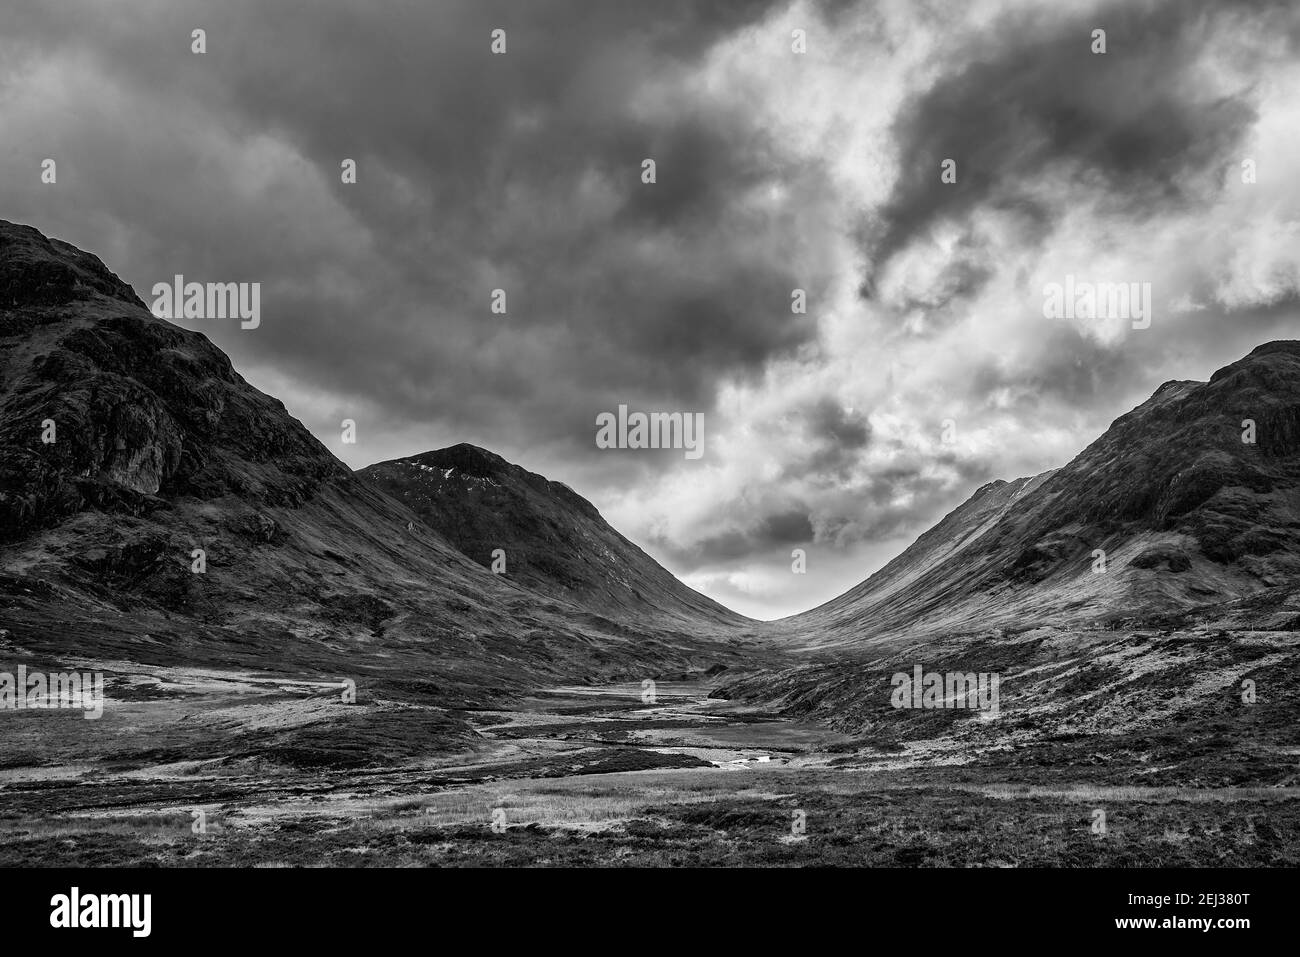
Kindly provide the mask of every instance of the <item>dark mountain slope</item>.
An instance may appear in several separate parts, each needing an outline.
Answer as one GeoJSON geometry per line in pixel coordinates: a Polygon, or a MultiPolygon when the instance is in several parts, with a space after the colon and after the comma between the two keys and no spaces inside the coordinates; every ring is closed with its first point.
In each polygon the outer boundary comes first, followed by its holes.
{"type": "Polygon", "coordinates": [[[156,318],[98,259],[28,228],[0,222],[0,632],[0,646],[38,655],[307,672],[431,696],[443,706],[490,696],[495,690],[609,676],[644,677],[733,654],[734,632],[682,629],[677,621],[615,622],[526,590],[470,561],[410,511],[341,464],[277,401],[249,386],[208,338],[156,318]],[[192,551],[206,550],[206,571],[194,574],[192,551]],[[56,423],[55,442],[41,441],[45,421],[56,423]]]}
{"type": "Polygon", "coordinates": [[[641,618],[658,616],[689,621],[740,624],[747,620],[687,587],[604,521],[595,507],[564,484],[547,480],[483,449],[463,443],[453,447],[372,465],[360,473],[413,511],[473,561],[490,568],[494,549],[503,549],[509,578],[545,595],[563,599],[603,616],[641,618]]]}
{"type": "Polygon", "coordinates": [[[1166,382],[1148,401],[1115,421],[1107,432],[1065,467],[1032,479],[985,487],[883,570],[836,600],[781,624],[810,644],[1037,624],[1081,625],[1095,620],[1168,615],[1300,584],[1300,342],[1273,342],[1214,374],[1209,382],[1166,382]],[[1244,421],[1254,421],[1256,442],[1243,443],[1244,421]],[[1094,572],[1095,550],[1105,551],[1105,572],[1094,572]]]}
{"type": "Polygon", "coordinates": [[[1026,493],[1036,488],[1053,473],[1049,472],[1035,477],[1018,479],[1012,482],[997,480],[978,489],[972,497],[919,537],[911,546],[864,582],[819,608],[830,614],[837,610],[851,611],[866,601],[878,601],[924,579],[971,545],[1008,513],[1026,493]]]}
{"type": "Polygon", "coordinates": [[[153,317],[135,295],[93,257],[45,238],[31,228],[0,225],[0,279],[8,305],[0,315],[4,347],[0,355],[4,410],[0,434],[0,536],[9,540],[54,524],[85,509],[99,506],[116,515],[144,516],[177,496],[209,500],[232,494],[251,504],[299,506],[330,480],[347,480],[350,472],[273,399],[253,389],[234,373],[229,359],[203,337],[153,317]],[[41,442],[42,422],[55,422],[55,442],[41,442]]]}

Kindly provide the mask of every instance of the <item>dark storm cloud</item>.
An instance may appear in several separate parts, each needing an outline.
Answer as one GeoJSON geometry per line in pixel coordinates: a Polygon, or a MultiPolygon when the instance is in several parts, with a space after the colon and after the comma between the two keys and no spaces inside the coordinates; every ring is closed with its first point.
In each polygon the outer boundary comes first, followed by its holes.
{"type": "MultiPolygon", "coordinates": [[[[744,191],[780,172],[771,149],[741,113],[719,104],[680,102],[670,114],[638,115],[637,96],[672,77],[728,30],[762,11],[762,6],[676,4],[644,6],[567,4],[465,4],[378,36],[361,27],[345,58],[374,70],[352,80],[346,105],[324,101],[304,117],[299,96],[267,96],[265,82],[244,81],[245,110],[289,131],[328,167],[343,148],[339,131],[374,150],[383,173],[417,185],[409,230],[383,190],[360,191],[356,213],[382,245],[399,247],[405,287],[394,294],[411,304],[430,303],[438,325],[467,340],[445,352],[426,339],[415,341],[412,363],[388,352],[386,381],[411,384],[409,402],[391,408],[417,420],[453,402],[468,419],[498,411],[497,425],[525,424],[533,434],[588,444],[593,415],[619,401],[665,408],[707,408],[719,377],[757,369],[774,353],[811,337],[811,325],[776,321],[794,280],[769,268],[770,257],[736,246],[744,191]],[[505,288],[514,318],[485,327],[487,288],[505,288]],[[511,47],[504,57],[486,56],[487,35],[495,25],[507,29],[511,47]],[[650,187],[639,181],[644,157],[658,162],[658,182],[650,187]],[[611,205],[593,213],[586,187],[611,205]],[[442,387],[427,387],[431,366],[444,374],[442,387]],[[390,59],[403,65],[399,73],[383,71],[390,59]]],[[[277,60],[277,72],[311,76],[314,53],[303,36],[298,57],[277,60]]],[[[344,380],[361,391],[373,381],[374,369],[360,370],[344,380]]]]}
{"type": "MultiPolygon", "coordinates": [[[[972,408],[999,408],[1009,411],[1029,414],[1046,402],[1085,410],[1107,405],[1134,388],[1143,389],[1150,379],[1146,372],[1150,358],[1143,350],[1148,341],[1138,336],[1127,340],[1122,347],[1109,346],[1085,335],[1081,327],[1062,323],[1045,327],[1041,333],[1040,348],[1029,360],[1017,365],[988,360],[972,368],[962,386],[972,408]]],[[[1165,348],[1164,344],[1152,342],[1151,348],[1165,348]]]]}
{"type": "Polygon", "coordinates": [[[857,450],[866,446],[870,438],[870,426],[865,417],[846,409],[833,398],[822,398],[804,414],[810,425],[810,436],[846,450],[857,450]]]}
{"type": "Polygon", "coordinates": [[[735,530],[704,539],[685,550],[675,548],[671,542],[660,540],[654,543],[672,554],[676,560],[694,564],[732,561],[777,547],[804,545],[811,543],[815,535],[807,510],[795,509],[766,515],[753,527],[743,530],[735,530]]]}
{"type": "Polygon", "coordinates": [[[898,464],[871,472],[850,494],[823,503],[816,519],[816,540],[841,548],[903,536],[914,537],[927,529],[948,510],[969,498],[977,488],[996,478],[1002,478],[999,464],[983,458],[961,458],[942,452],[931,458],[898,449],[898,464]],[[900,491],[907,491],[909,500],[906,506],[896,504],[900,491]],[[947,474],[936,474],[935,465],[943,465],[947,474]]]}
{"type": "Polygon", "coordinates": [[[1248,99],[1207,97],[1201,72],[1207,44],[1230,41],[1236,27],[1267,30],[1274,21],[1280,33],[1296,31],[1293,4],[1266,0],[1223,3],[1197,0],[1131,3],[1124,0],[1068,17],[1031,15],[1019,10],[1001,19],[960,53],[970,64],[946,75],[903,107],[894,128],[901,173],[892,196],[864,230],[864,239],[877,271],[900,249],[942,219],[959,219],[980,207],[1018,212],[1029,238],[1062,211],[1029,190],[1056,174],[1094,196],[1105,196],[1116,211],[1139,220],[1157,211],[1190,202],[1203,174],[1218,169],[1256,117],[1248,99]],[[957,183],[940,183],[940,163],[949,157],[957,161],[957,183]],[[1091,31],[1096,27],[1107,31],[1107,53],[1091,53],[1091,31]]]}
{"type": "Polygon", "coordinates": [[[591,447],[594,415],[620,402],[656,409],[707,410],[722,379],[755,375],[769,359],[811,341],[816,325],[788,309],[791,288],[816,289],[825,277],[798,271],[785,250],[796,238],[788,210],[814,207],[825,188],[818,168],[786,159],[743,104],[699,93],[681,81],[715,43],[765,14],[768,2],[453,2],[372,6],[285,0],[276,3],[172,4],[145,22],[124,23],[107,9],[28,8],[9,28],[22,36],[26,50],[88,55],[131,103],[104,137],[82,144],[101,156],[105,180],[98,200],[155,255],[118,265],[142,289],[177,271],[263,282],[265,321],[255,338],[204,328],[238,363],[266,365],[315,389],[369,403],[390,423],[442,423],[498,436],[495,445],[591,447]],[[289,146],[308,166],[275,173],[301,182],[314,175],[351,221],[337,246],[355,251],[352,262],[321,254],[301,237],[339,228],[318,206],[268,187],[240,211],[254,220],[232,220],[220,190],[205,190],[195,159],[185,154],[130,156],[136,134],[203,119],[231,133],[230,154],[202,160],[216,171],[261,136],[289,146]],[[755,206],[753,196],[778,186],[790,197],[776,208],[755,206]],[[489,293],[498,286],[508,292],[508,317],[490,315],[489,293]],[[358,161],[358,184],[339,185],[339,162],[346,156],[358,161]],[[196,25],[207,30],[208,54],[191,54],[189,32],[196,25]],[[489,34],[506,29],[508,53],[491,56],[489,34]],[[657,183],[641,183],[641,160],[657,161],[657,183]]]}
{"type": "MultiPolygon", "coordinates": [[[[871,432],[869,421],[860,413],[849,411],[834,399],[823,399],[803,414],[807,437],[816,443],[813,452],[800,462],[792,463],[795,470],[802,470],[804,478],[814,484],[841,482],[849,478],[859,465],[860,454],[870,444],[871,432]]],[[[796,474],[788,469],[786,474],[796,474]]]]}

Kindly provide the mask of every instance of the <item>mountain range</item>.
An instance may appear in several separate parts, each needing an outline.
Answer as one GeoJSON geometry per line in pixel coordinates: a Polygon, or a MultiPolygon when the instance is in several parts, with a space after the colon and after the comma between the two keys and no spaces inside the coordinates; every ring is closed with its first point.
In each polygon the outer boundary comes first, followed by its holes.
{"type": "Polygon", "coordinates": [[[451,519],[411,492],[390,495],[393,468],[374,467],[379,483],[346,467],[276,400],[249,386],[208,338],[159,318],[96,257],[24,226],[0,222],[0,621],[0,644],[40,654],[353,675],[391,687],[416,685],[445,703],[547,681],[680,672],[734,661],[747,645],[743,619],[688,589],[606,525],[592,505],[570,491],[469,447],[433,454],[433,460],[459,462],[464,486],[445,500],[455,510],[473,510],[470,489],[492,488],[492,504],[514,512],[451,519]],[[543,556],[550,535],[561,548],[595,547],[612,565],[579,555],[572,570],[543,556]],[[519,576],[491,573],[475,541],[504,548],[519,576]]]}
{"type": "Polygon", "coordinates": [[[447,700],[480,700],[548,680],[585,681],[764,664],[790,654],[826,653],[1042,623],[1079,628],[1220,618],[1259,627],[1298,627],[1295,591],[1300,563],[1300,342],[1269,342],[1201,382],[1167,382],[1065,466],[1037,476],[986,484],[881,570],[830,603],[776,623],[752,622],[689,588],[613,528],[576,491],[466,444],[349,470],[276,400],[249,386],[208,338],[159,318],[96,257],[24,226],[0,222],[0,615],[8,645],[46,654],[361,674],[389,689],[414,682],[447,700]]]}

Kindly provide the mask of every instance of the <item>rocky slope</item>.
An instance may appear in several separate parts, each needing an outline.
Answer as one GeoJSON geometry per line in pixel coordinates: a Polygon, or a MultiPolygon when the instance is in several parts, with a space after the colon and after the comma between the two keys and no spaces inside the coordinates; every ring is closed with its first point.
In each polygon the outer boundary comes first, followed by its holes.
{"type": "Polygon", "coordinates": [[[747,620],[686,586],[631,542],[607,524],[592,504],[565,485],[523,469],[484,449],[463,443],[453,447],[381,463],[362,469],[360,474],[406,506],[473,561],[490,568],[495,550],[504,552],[505,574],[512,580],[545,595],[569,601],[598,615],[634,619],[654,618],[741,625],[747,620]]]}
{"type": "MultiPolygon", "coordinates": [[[[1116,420],[1106,432],[1065,467],[1033,478],[987,485],[886,567],[841,597],[779,625],[811,646],[1045,624],[1078,627],[1132,618],[1153,620],[1262,596],[1255,606],[1266,610],[1268,593],[1288,594],[1300,584],[1300,342],[1281,341],[1266,344],[1202,382],[1168,382],[1138,408],[1116,420]],[[1242,441],[1253,421],[1255,442],[1242,441]]],[[[1255,619],[1267,625],[1275,615],[1262,609],[1255,619]]]]}

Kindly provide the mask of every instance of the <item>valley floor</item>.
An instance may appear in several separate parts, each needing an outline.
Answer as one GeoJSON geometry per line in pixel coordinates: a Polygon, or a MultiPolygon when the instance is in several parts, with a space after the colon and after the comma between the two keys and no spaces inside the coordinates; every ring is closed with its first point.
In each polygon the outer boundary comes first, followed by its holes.
{"type": "Polygon", "coordinates": [[[1002,763],[938,758],[922,744],[873,749],[871,743],[710,695],[711,682],[660,682],[650,702],[638,684],[542,690],[501,710],[456,712],[478,731],[470,747],[431,756],[401,758],[401,745],[435,733],[447,718],[435,709],[378,702],[344,705],[331,684],[268,675],[136,667],[101,721],[83,721],[78,712],[0,711],[0,866],[37,866],[692,865],[995,866],[1294,866],[1300,863],[1300,786],[1140,786],[1141,775],[1112,761],[1002,763]],[[369,766],[368,756],[387,747],[395,756],[386,767],[369,766]]]}

